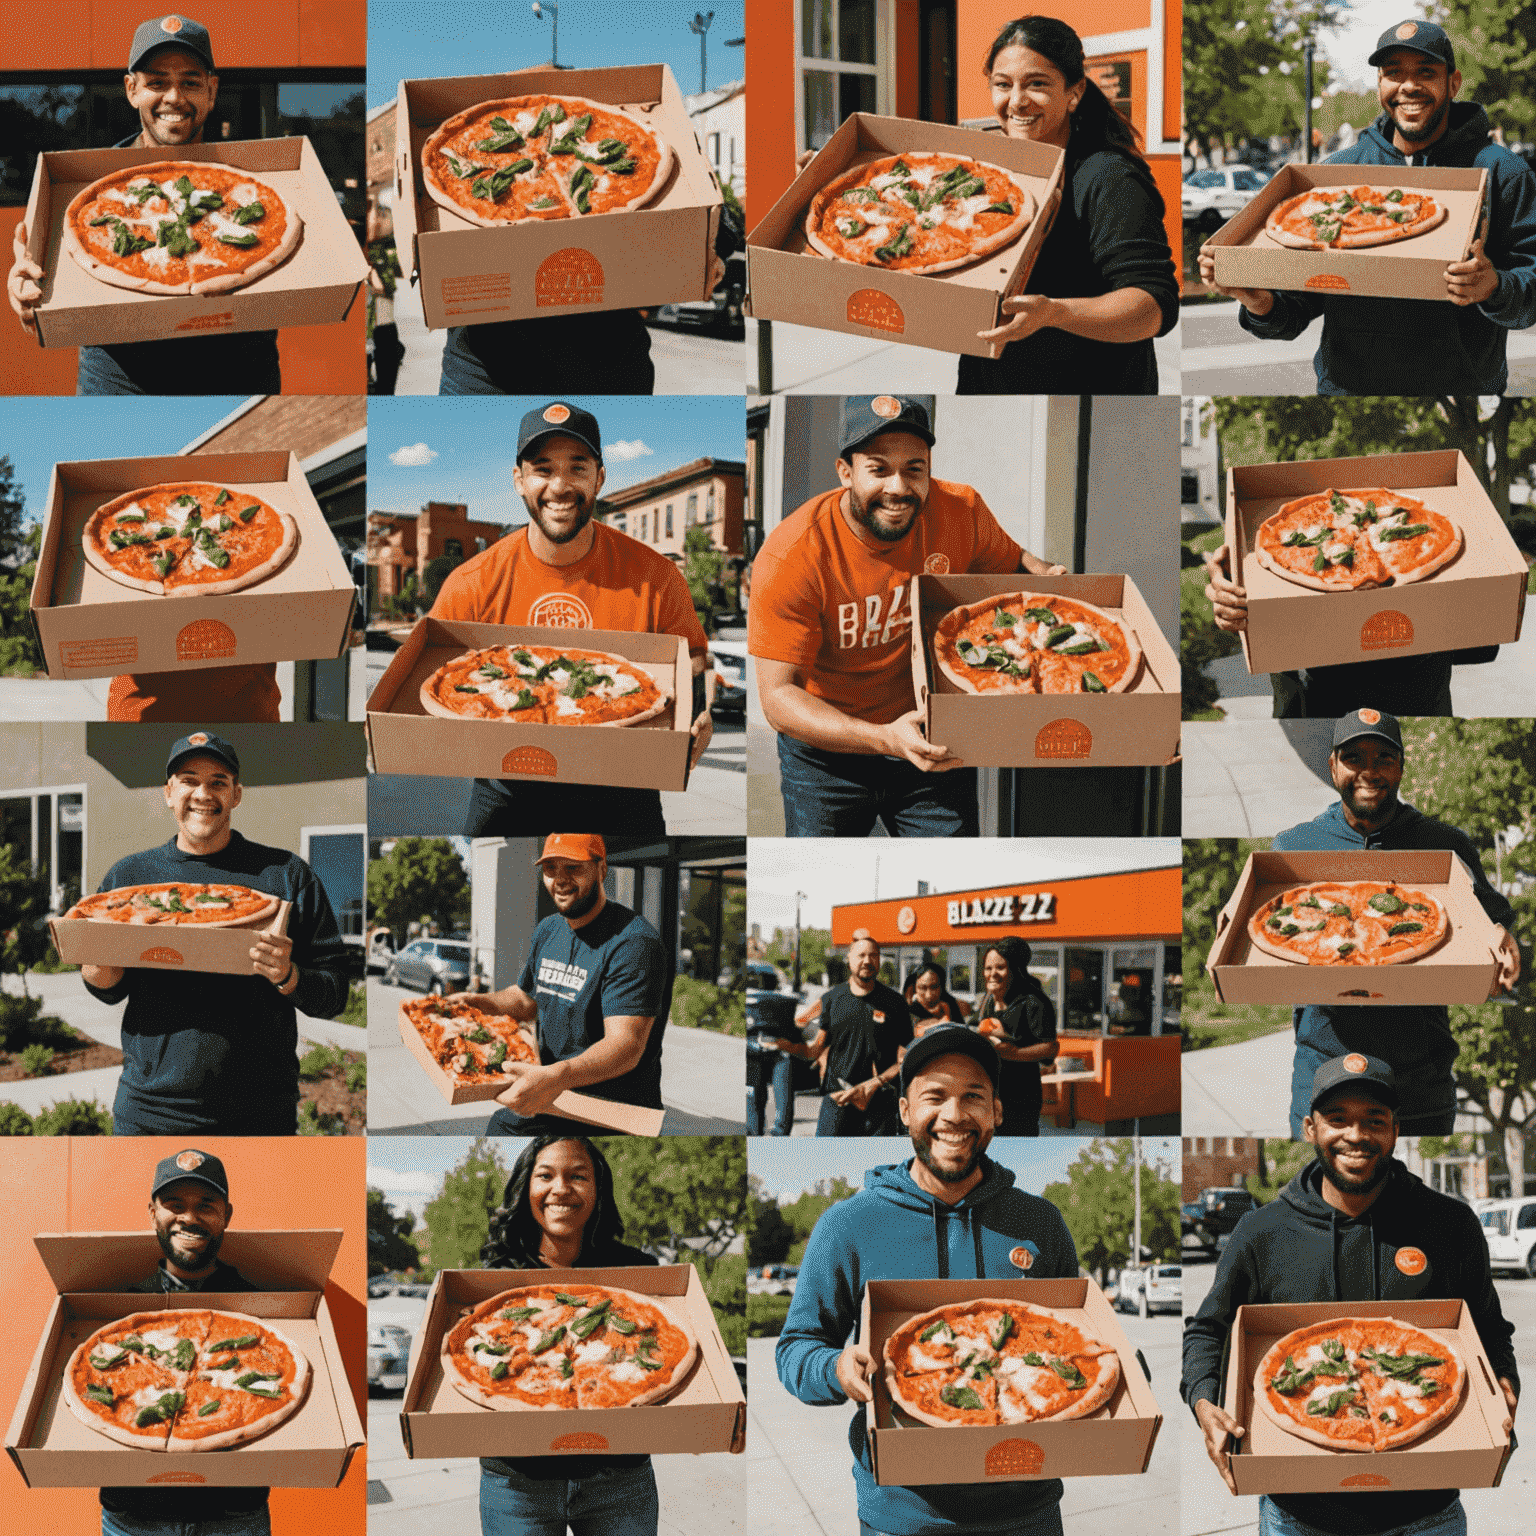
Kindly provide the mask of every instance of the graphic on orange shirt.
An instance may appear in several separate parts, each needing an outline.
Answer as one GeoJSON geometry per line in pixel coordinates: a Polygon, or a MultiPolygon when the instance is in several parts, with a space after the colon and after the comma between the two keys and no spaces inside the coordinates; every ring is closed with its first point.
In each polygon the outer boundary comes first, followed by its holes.
{"type": "Polygon", "coordinates": [[[909,585],[902,581],[886,594],[871,593],[859,601],[840,604],[838,608],[839,649],[849,649],[855,646],[866,649],[900,640],[904,647],[911,622],[909,585]],[[904,593],[908,597],[907,607],[902,606],[904,593]],[[861,630],[860,625],[861,610],[865,618],[861,630]]]}
{"type": "Polygon", "coordinates": [[[591,612],[579,597],[563,592],[550,592],[539,597],[529,609],[527,624],[534,625],[590,629],[594,627],[591,612]]]}

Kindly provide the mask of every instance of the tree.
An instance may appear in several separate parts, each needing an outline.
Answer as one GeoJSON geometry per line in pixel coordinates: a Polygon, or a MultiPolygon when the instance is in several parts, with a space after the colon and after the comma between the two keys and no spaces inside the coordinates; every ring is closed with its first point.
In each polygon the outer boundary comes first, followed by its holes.
{"type": "Polygon", "coordinates": [[[1259,1173],[1247,1176],[1246,1187],[1258,1204],[1266,1204],[1273,1200],[1298,1172],[1314,1160],[1314,1153],[1310,1143],[1271,1138],[1264,1141],[1259,1173]]]}
{"type": "Polygon", "coordinates": [[[694,605],[707,634],[713,633],[713,614],[719,600],[724,597],[719,578],[726,563],[726,554],[713,545],[711,525],[697,524],[686,531],[684,539],[684,558],[683,571],[694,605]]]}
{"type": "Polygon", "coordinates": [[[761,1179],[754,1175],[749,1177],[747,1256],[750,1265],[758,1266],[783,1262],[796,1236],[794,1228],[785,1220],[776,1201],[768,1195],[761,1179]]]}
{"type": "Polygon", "coordinates": [[[740,1137],[666,1138],[654,1141],[625,1137],[604,1137],[597,1140],[613,1171],[617,1206],[625,1222],[625,1240],[641,1247],[678,1249],[683,1239],[705,1239],[700,1251],[712,1258],[721,1254],[746,1230],[747,1173],[744,1143],[740,1137]]]}
{"type": "Polygon", "coordinates": [[[36,874],[26,856],[13,844],[0,844],[0,974],[17,973],[21,982],[21,993],[0,993],[0,1049],[19,1052],[29,1044],[56,1044],[64,1032],[61,1019],[42,1016],[43,1000],[28,995],[25,977],[27,967],[44,958],[51,942],[46,924],[52,894],[47,880],[36,874]]]}
{"type": "Polygon", "coordinates": [[[369,1277],[387,1272],[415,1269],[419,1256],[417,1250],[408,1239],[415,1228],[415,1216],[408,1210],[398,1215],[390,1206],[382,1190],[371,1186],[366,1190],[369,1277]]]}
{"type": "Polygon", "coordinates": [[[43,659],[32,628],[29,613],[30,596],[41,539],[40,523],[25,529],[26,499],[16,482],[14,467],[9,456],[0,455],[0,673],[28,676],[43,669],[43,659]]]}
{"type": "Polygon", "coordinates": [[[1269,839],[1187,839],[1183,846],[1183,946],[1192,953],[1185,965],[1186,972],[1200,969],[1215,937],[1217,916],[1234,891],[1249,853],[1257,849],[1268,849],[1269,839]]]}
{"type": "MultiPolygon", "coordinates": [[[[1129,1138],[1088,1142],[1068,1170],[1067,1181],[1049,1184],[1041,1193],[1060,1210],[1076,1247],[1080,1265],[1103,1283],[1107,1269],[1142,1262],[1142,1256],[1132,1254],[1136,1184],[1132,1168],[1133,1144],[1129,1138]]],[[[1179,1187],[1144,1162],[1140,1169],[1142,1250],[1153,1260],[1179,1257],[1181,1246],[1179,1187]]]]}
{"type": "Polygon", "coordinates": [[[410,923],[430,918],[445,932],[466,926],[470,916],[470,883],[455,849],[446,839],[409,837],[398,839],[387,856],[371,861],[368,872],[368,904],[373,920],[390,928],[397,945],[403,941],[410,923]]]}
{"type": "MultiPolygon", "coordinates": [[[[814,981],[828,972],[829,960],[836,963],[829,929],[803,927],[800,932],[802,981],[814,981]]],[[[792,979],[795,937],[793,928],[776,928],[772,939],[765,949],[765,957],[792,979]]]]}
{"type": "Polygon", "coordinates": [[[459,1162],[444,1177],[441,1191],[425,1209],[425,1224],[429,1234],[428,1258],[434,1269],[479,1267],[480,1254],[488,1236],[490,1214],[500,1205],[509,1173],[495,1145],[483,1137],[476,1139],[459,1162]]]}
{"type": "Polygon", "coordinates": [[[434,604],[448,575],[463,562],[462,558],[449,555],[440,555],[427,562],[423,572],[422,585],[425,604],[430,605],[434,604]]]}
{"type": "Polygon", "coordinates": [[[1536,135],[1536,105],[1530,93],[1529,61],[1536,49],[1536,14],[1528,0],[1441,0],[1437,15],[1452,40],[1463,81],[1460,99],[1483,105],[1493,123],[1503,129],[1507,140],[1528,140],[1536,135]]]}
{"type": "Polygon", "coordinates": [[[1527,1003],[1518,1008],[1490,1005],[1450,1008],[1450,1027],[1461,1049],[1454,1067],[1458,1086],[1487,1119],[1500,1139],[1513,1193],[1524,1191],[1526,1138],[1536,1132],[1536,1005],[1527,1003]]]}

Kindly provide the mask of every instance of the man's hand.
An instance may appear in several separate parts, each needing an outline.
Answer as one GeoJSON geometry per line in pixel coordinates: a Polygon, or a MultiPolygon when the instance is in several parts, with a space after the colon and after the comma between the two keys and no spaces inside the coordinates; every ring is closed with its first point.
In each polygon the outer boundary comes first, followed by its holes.
{"type": "Polygon", "coordinates": [[[23,218],[16,224],[13,245],[13,265],[8,279],[7,290],[12,309],[25,329],[36,335],[35,311],[42,298],[41,284],[45,275],[42,269],[26,255],[27,223],[23,218]]]}
{"type": "Polygon", "coordinates": [[[1490,997],[1512,990],[1521,973],[1521,962],[1518,944],[1512,933],[1500,927],[1497,951],[1498,959],[1496,975],[1490,997]]]}
{"type": "Polygon", "coordinates": [[[828,1096],[841,1106],[852,1106],[861,1112],[867,1109],[880,1085],[876,1079],[867,1079],[845,1090],[840,1090],[828,1096]]]}
{"type": "Polygon", "coordinates": [[[1210,290],[1236,299],[1253,314],[1261,317],[1268,314],[1274,307],[1274,294],[1268,290],[1219,286],[1215,280],[1214,246],[1201,245],[1198,257],[1198,268],[1201,281],[1210,290]]]}
{"type": "Polygon", "coordinates": [[[265,977],[276,986],[281,986],[287,978],[292,962],[291,956],[292,940],[285,935],[262,934],[250,950],[250,956],[255,972],[265,977]]]}
{"type": "Polygon", "coordinates": [[[1061,301],[1040,294],[1023,294],[1003,301],[1002,312],[1014,317],[998,327],[978,333],[978,339],[986,342],[1005,345],[1025,338],[1044,328],[1059,326],[1065,315],[1061,301]]]}
{"type": "Polygon", "coordinates": [[[1517,1393],[1512,1382],[1509,1378],[1499,1377],[1499,1384],[1505,1400],[1508,1411],[1508,1415],[1503,1424],[1503,1428],[1506,1434],[1512,1431],[1517,1408],[1517,1393]]]}
{"type": "Polygon", "coordinates": [[[1444,273],[1448,295],[1452,303],[1461,307],[1484,303],[1496,293],[1499,285],[1499,274],[1484,253],[1483,241],[1480,237],[1473,242],[1467,259],[1449,264],[1444,273]]]}
{"type": "Polygon", "coordinates": [[[844,1349],[839,1356],[836,1369],[837,1380],[847,1396],[853,1401],[864,1403],[872,1402],[873,1394],[870,1382],[876,1368],[875,1360],[868,1349],[859,1344],[851,1344],[844,1349]]]}
{"type": "Polygon", "coordinates": [[[1219,628],[1227,632],[1242,633],[1247,629],[1248,613],[1246,590],[1229,579],[1229,547],[1225,544],[1207,558],[1206,565],[1209,579],[1204,595],[1212,603],[1214,621],[1219,628]]]}
{"type": "Polygon", "coordinates": [[[462,1003],[470,1005],[485,1013],[506,1016],[510,1016],[510,1010],[494,1003],[494,994],[467,991],[446,995],[443,999],[443,1003],[462,1003]]]}
{"type": "Polygon", "coordinates": [[[724,280],[726,275],[726,262],[716,253],[712,258],[709,278],[708,291],[712,294],[724,280]]]}
{"type": "Polygon", "coordinates": [[[713,731],[711,711],[707,706],[692,723],[691,735],[693,739],[690,756],[690,771],[697,767],[712,738],[713,731]]]}
{"type": "Polygon", "coordinates": [[[90,985],[103,990],[110,990],[121,982],[125,973],[124,968],[107,966],[81,965],[82,979],[90,985]]]}
{"type": "Polygon", "coordinates": [[[1032,575],[1051,576],[1066,574],[1065,565],[1049,563],[1026,550],[1021,552],[1022,556],[1021,563],[1024,571],[1032,575]]]}
{"type": "Polygon", "coordinates": [[[944,771],[965,766],[962,760],[950,754],[947,748],[928,742],[919,729],[922,712],[915,710],[900,717],[883,728],[885,740],[883,748],[885,755],[904,758],[923,771],[944,771]]]}
{"type": "Polygon", "coordinates": [[[1231,1492],[1237,1494],[1234,1476],[1229,1466],[1224,1442],[1227,1436],[1240,1437],[1246,1432],[1225,1410],[1209,1400],[1202,1400],[1196,1404],[1195,1414],[1205,1437],[1207,1454],[1231,1492]]]}
{"type": "Polygon", "coordinates": [[[562,1082],[555,1068],[521,1063],[508,1063],[504,1069],[513,1079],[512,1085],[496,1096],[496,1102],[511,1109],[520,1116],[531,1117],[547,1111],[563,1090],[562,1082]]]}

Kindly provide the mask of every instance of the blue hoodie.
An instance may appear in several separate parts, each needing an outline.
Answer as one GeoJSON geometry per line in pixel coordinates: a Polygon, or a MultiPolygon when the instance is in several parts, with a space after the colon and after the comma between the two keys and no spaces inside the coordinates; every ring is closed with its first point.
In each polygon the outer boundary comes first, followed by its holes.
{"type": "MultiPolygon", "coordinates": [[[[982,1181],[953,1207],[919,1189],[904,1163],[868,1170],[863,1192],[826,1210],[812,1231],[775,1358],[780,1378],[790,1392],[809,1405],[840,1405],[848,1400],[836,1377],[837,1360],[858,1325],[865,1282],[872,1279],[1021,1278],[1008,1256],[1020,1244],[1036,1254],[1028,1278],[1077,1278],[1079,1270],[1075,1247],[1058,1210],[1045,1200],[1014,1188],[1014,1173],[984,1158],[982,1181]]],[[[981,1533],[1014,1527],[1037,1509],[1060,1501],[1061,1480],[882,1488],[875,1483],[865,1432],[865,1405],[859,1404],[849,1429],[860,1520],[879,1531],[897,1536],[952,1529],[981,1533]]]]}
{"type": "MultiPolygon", "coordinates": [[[[1462,307],[1445,300],[1425,301],[1276,292],[1274,308],[1261,318],[1240,307],[1241,326],[1262,339],[1292,340],[1321,314],[1324,321],[1320,347],[1314,359],[1319,394],[1388,395],[1411,389],[1414,394],[1503,394],[1507,381],[1506,332],[1536,326],[1536,176],[1519,157],[1491,141],[1488,118],[1481,105],[1451,102],[1446,133],[1412,158],[1416,165],[1487,168],[1490,223],[1483,250],[1500,276],[1498,288],[1487,303],[1462,307]],[[1411,343],[1411,355],[1403,355],[1404,339],[1411,343]]],[[[1355,144],[1324,163],[1405,167],[1409,161],[1392,143],[1392,122],[1384,111],[1355,144]]]]}

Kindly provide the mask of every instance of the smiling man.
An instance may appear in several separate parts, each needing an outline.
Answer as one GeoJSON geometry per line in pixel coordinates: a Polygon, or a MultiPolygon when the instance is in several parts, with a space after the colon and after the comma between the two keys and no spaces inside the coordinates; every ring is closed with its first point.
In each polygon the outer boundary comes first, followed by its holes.
{"type": "Polygon", "coordinates": [[[99,890],[165,882],[220,883],[246,886],[292,903],[285,936],[253,936],[250,975],[84,965],[80,970],[88,993],[106,1004],[128,1003],[121,1020],[122,1071],[113,1108],[115,1135],[204,1134],[294,1135],[298,1102],[297,1009],[312,1017],[333,1018],[343,1010],[348,996],[348,959],[330,903],[314,870],[293,853],[247,841],[230,824],[242,797],[239,759],[231,743],[200,730],[175,742],[166,765],[165,801],[178,827],[170,842],[120,860],[110,868],[99,890]]]}
{"type": "Polygon", "coordinates": [[[790,1393],[812,1406],[857,1405],[849,1429],[859,1520],[864,1535],[916,1536],[962,1530],[993,1536],[1061,1536],[1061,1480],[905,1487],[876,1485],[865,1430],[865,1408],[878,1362],[866,1342],[856,1337],[864,1284],[869,1280],[1076,1278],[1079,1271],[1074,1243],[1056,1206],[1014,1187],[1014,1175],[984,1155],[1001,1122],[1002,1106],[997,1094],[998,1057],[986,1040],[961,1026],[942,1024],[929,1029],[907,1052],[901,1067],[901,1118],[912,1139],[912,1161],[870,1169],[860,1193],[827,1209],[811,1233],[776,1354],[779,1378],[790,1393]]]}
{"type": "MultiPolygon", "coordinates": [[[[1400,801],[1398,792],[1403,772],[1403,744],[1398,720],[1382,711],[1365,707],[1342,717],[1335,727],[1328,769],[1340,799],[1315,819],[1280,833],[1272,842],[1273,851],[1436,849],[1453,851],[1471,871],[1476,897],[1497,929],[1499,958],[1493,993],[1512,988],[1521,971],[1521,954],[1510,930],[1514,908],[1486,879],[1477,849],[1465,833],[1400,801]]],[[[1295,1050],[1290,1118],[1293,1138],[1301,1139],[1314,1071],[1325,1061],[1358,1051],[1390,1062],[1400,1100],[1402,1133],[1449,1135],[1454,1129],[1456,1098],[1454,1067],[1459,1051],[1445,1007],[1325,1007],[1312,1005],[1294,1010],[1295,1050]]]]}
{"type": "MultiPolygon", "coordinates": [[[[1329,1302],[1348,1316],[1348,1302],[1462,1299],[1500,1383],[1511,1429],[1520,1386],[1510,1324],[1505,1320],[1492,1282],[1484,1233],[1469,1205],[1428,1188],[1392,1157],[1398,1134],[1398,1093],[1391,1068],[1382,1060],[1354,1053],[1323,1063],[1312,1077],[1305,1134],[1316,1156],[1272,1201],[1242,1217],[1221,1255],[1214,1280],[1196,1315],[1186,1320],[1181,1391],[1204,1435],[1207,1453],[1234,1495],[1238,1490],[1226,1460],[1229,1436],[1241,1437],[1247,1429],[1220,1405],[1226,1351],[1238,1308],[1245,1305],[1329,1302]]],[[[1259,1536],[1377,1536],[1456,1536],[1468,1529],[1456,1489],[1393,1492],[1266,1495],[1260,1499],[1259,1536]]]]}

